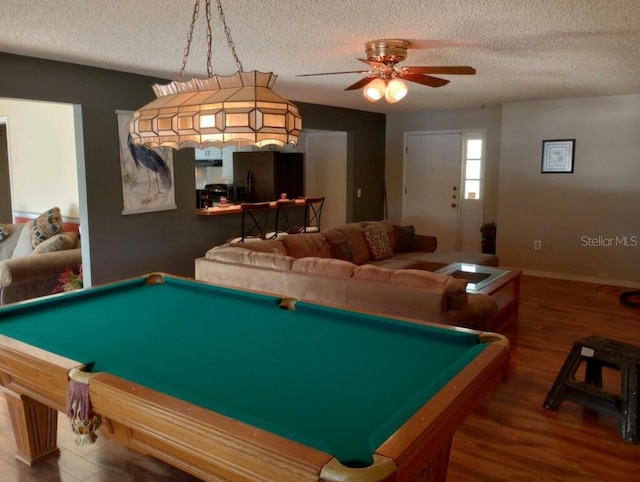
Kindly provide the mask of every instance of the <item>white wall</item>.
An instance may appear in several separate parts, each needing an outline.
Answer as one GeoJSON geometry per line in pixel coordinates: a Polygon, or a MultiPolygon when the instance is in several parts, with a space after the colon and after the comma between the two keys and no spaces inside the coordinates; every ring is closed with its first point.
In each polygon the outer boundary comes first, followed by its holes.
{"type": "Polygon", "coordinates": [[[501,124],[501,111],[499,107],[489,108],[422,112],[408,115],[393,114],[387,115],[385,179],[388,205],[388,213],[387,218],[396,222],[401,221],[402,197],[403,187],[402,183],[404,150],[404,133],[412,131],[465,130],[485,129],[487,133],[486,144],[486,154],[485,177],[484,222],[495,222],[497,214],[497,198],[501,124]]]}
{"type": "Polygon", "coordinates": [[[386,158],[386,180],[390,220],[400,220],[402,188],[403,133],[409,131],[487,128],[486,196],[484,207],[484,221],[498,221],[497,253],[501,266],[522,269],[532,274],[640,287],[640,95],[619,96],[523,102],[493,108],[423,112],[410,115],[389,115],[387,119],[386,158]],[[541,174],[542,141],[546,139],[576,139],[574,174],[541,174]],[[533,251],[533,240],[542,240],[542,251],[533,251]]]}
{"type": "Polygon", "coordinates": [[[544,274],[590,280],[640,283],[640,95],[619,96],[513,103],[503,107],[500,160],[497,252],[501,265],[519,268],[544,274]],[[576,139],[573,174],[541,174],[542,141],[546,139],[576,139]],[[533,240],[542,240],[542,251],[533,251],[533,240]]]}
{"type": "Polygon", "coordinates": [[[14,213],[38,214],[54,206],[59,206],[65,219],[79,220],[79,203],[73,105],[0,98],[0,117],[7,122],[8,145],[13,209],[14,213]]]}
{"type": "Polygon", "coordinates": [[[305,152],[305,194],[310,197],[326,196],[321,217],[321,229],[328,229],[346,223],[347,199],[347,132],[314,131],[304,133],[305,152]]]}

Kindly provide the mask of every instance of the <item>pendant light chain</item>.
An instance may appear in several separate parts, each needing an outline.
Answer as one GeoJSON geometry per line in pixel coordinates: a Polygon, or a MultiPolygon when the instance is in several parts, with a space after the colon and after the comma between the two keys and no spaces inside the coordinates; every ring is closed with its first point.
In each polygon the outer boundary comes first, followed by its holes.
{"type": "MultiPolygon", "coordinates": [[[[178,78],[178,82],[182,80],[188,59],[193,35],[194,26],[199,13],[200,0],[196,0],[194,6],[191,23],[187,37],[187,44],[185,48],[184,55],[178,78]]],[[[208,78],[213,77],[212,62],[212,42],[211,19],[211,11],[210,0],[206,0],[205,2],[207,29],[207,74],[208,78]]],[[[230,29],[227,24],[224,12],[221,4],[221,0],[216,0],[219,17],[223,25],[228,45],[232,53],[237,67],[239,71],[244,71],[243,67],[236,52],[234,43],[231,37],[230,29]]]]}
{"type": "MultiPolygon", "coordinates": [[[[221,4],[221,0],[216,0],[218,9],[219,17],[224,27],[224,31],[227,39],[228,45],[231,51],[235,61],[237,67],[239,71],[243,72],[244,70],[236,52],[234,43],[231,37],[231,33],[226,21],[223,9],[221,4]]],[[[210,2],[207,0],[207,4],[210,2]]]]}
{"type": "Polygon", "coordinates": [[[198,16],[199,10],[199,5],[200,1],[196,0],[193,11],[191,24],[188,32],[187,39],[187,44],[185,48],[184,55],[178,78],[178,81],[181,81],[182,79],[190,51],[190,47],[193,36],[193,32],[194,26],[198,16]]]}
{"type": "Polygon", "coordinates": [[[211,15],[210,0],[206,0],[206,11],[207,33],[207,43],[208,47],[207,54],[207,70],[208,78],[213,77],[212,62],[212,42],[211,19],[211,15]]]}

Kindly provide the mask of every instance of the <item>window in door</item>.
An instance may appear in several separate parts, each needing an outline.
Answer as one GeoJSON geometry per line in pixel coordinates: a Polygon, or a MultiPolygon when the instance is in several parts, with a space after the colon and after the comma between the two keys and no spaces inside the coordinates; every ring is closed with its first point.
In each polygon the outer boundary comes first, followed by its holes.
{"type": "Polygon", "coordinates": [[[471,136],[466,136],[464,147],[465,165],[464,172],[464,199],[480,199],[482,195],[481,190],[482,163],[483,161],[483,139],[471,136]]]}

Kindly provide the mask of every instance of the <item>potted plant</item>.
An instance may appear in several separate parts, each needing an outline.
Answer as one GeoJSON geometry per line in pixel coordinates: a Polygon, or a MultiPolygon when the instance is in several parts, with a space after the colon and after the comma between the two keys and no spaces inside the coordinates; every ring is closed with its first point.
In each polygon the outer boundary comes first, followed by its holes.
{"type": "Polygon", "coordinates": [[[77,269],[79,271],[75,273],[72,268],[66,268],[59,278],[58,283],[53,289],[52,293],[59,293],[71,291],[83,288],[83,279],[82,264],[80,264],[77,269]]]}
{"type": "Polygon", "coordinates": [[[497,227],[495,223],[491,222],[489,223],[483,223],[480,230],[482,234],[482,252],[488,254],[495,254],[496,250],[496,239],[497,227]]]}

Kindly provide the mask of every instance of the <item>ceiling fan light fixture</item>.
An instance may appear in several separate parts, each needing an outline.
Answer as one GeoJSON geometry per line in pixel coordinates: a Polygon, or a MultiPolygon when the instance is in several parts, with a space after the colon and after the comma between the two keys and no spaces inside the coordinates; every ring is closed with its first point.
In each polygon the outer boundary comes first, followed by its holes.
{"type": "Polygon", "coordinates": [[[385,98],[388,103],[395,103],[399,101],[405,97],[408,91],[407,86],[405,82],[399,79],[395,78],[388,82],[385,91],[385,98]]]}
{"type": "Polygon", "coordinates": [[[384,80],[378,78],[367,84],[363,89],[363,94],[366,99],[371,102],[375,102],[379,100],[385,96],[386,86],[384,80]]]}

